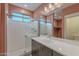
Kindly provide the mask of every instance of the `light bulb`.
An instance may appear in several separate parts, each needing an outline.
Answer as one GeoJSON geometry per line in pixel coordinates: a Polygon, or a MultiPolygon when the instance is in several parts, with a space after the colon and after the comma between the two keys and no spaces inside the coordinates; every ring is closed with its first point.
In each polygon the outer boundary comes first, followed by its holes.
{"type": "Polygon", "coordinates": [[[49,11],[47,7],[45,7],[44,10],[47,14],[49,11]]]}
{"type": "Polygon", "coordinates": [[[47,7],[46,8],[45,6],[44,11],[47,11],[47,7]]]}

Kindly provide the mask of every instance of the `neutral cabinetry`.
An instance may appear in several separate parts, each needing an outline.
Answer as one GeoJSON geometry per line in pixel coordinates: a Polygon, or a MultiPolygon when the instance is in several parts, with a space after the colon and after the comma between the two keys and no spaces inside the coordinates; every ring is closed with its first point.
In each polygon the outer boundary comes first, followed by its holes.
{"type": "Polygon", "coordinates": [[[50,49],[37,42],[33,40],[32,41],[32,55],[35,56],[52,56],[53,51],[50,49]]]}
{"type": "Polygon", "coordinates": [[[62,55],[54,51],[43,45],[33,40],[32,41],[32,56],[60,56],[62,55]]]}

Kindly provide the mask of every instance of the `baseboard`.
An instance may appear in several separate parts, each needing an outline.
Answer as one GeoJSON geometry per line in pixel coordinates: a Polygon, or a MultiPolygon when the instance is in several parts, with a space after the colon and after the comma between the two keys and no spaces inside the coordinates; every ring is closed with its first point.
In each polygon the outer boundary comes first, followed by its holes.
{"type": "Polygon", "coordinates": [[[31,53],[30,49],[29,51],[24,48],[25,49],[21,49],[14,51],[10,52],[12,51],[8,52],[7,51],[7,56],[24,56],[24,54],[27,54],[25,53],[30,54],[31,53]]]}

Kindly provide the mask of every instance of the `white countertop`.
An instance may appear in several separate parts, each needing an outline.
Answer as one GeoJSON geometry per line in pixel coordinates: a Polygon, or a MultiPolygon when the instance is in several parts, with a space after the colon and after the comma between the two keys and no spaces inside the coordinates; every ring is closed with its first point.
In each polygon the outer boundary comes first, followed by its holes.
{"type": "Polygon", "coordinates": [[[31,38],[34,40],[38,42],[51,49],[63,55],[68,56],[79,56],[79,41],[74,40],[70,40],[59,38],[57,38],[53,37],[49,38],[46,36],[39,36],[41,37],[37,37],[31,38]]]}

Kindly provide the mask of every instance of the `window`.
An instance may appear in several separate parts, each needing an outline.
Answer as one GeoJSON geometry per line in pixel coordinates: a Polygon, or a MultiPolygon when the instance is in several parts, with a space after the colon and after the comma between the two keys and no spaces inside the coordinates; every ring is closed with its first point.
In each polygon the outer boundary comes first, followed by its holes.
{"type": "Polygon", "coordinates": [[[31,17],[20,13],[12,13],[12,19],[13,21],[24,22],[28,22],[26,23],[31,22],[31,17]]]}
{"type": "Polygon", "coordinates": [[[24,15],[22,16],[25,18],[31,19],[30,18],[30,16],[24,15]]]}
{"type": "Polygon", "coordinates": [[[22,23],[22,18],[20,17],[12,16],[12,20],[15,21],[21,21],[22,23]]]}
{"type": "Polygon", "coordinates": [[[28,23],[32,21],[31,20],[27,18],[24,18],[23,21],[24,22],[28,23]]]}

